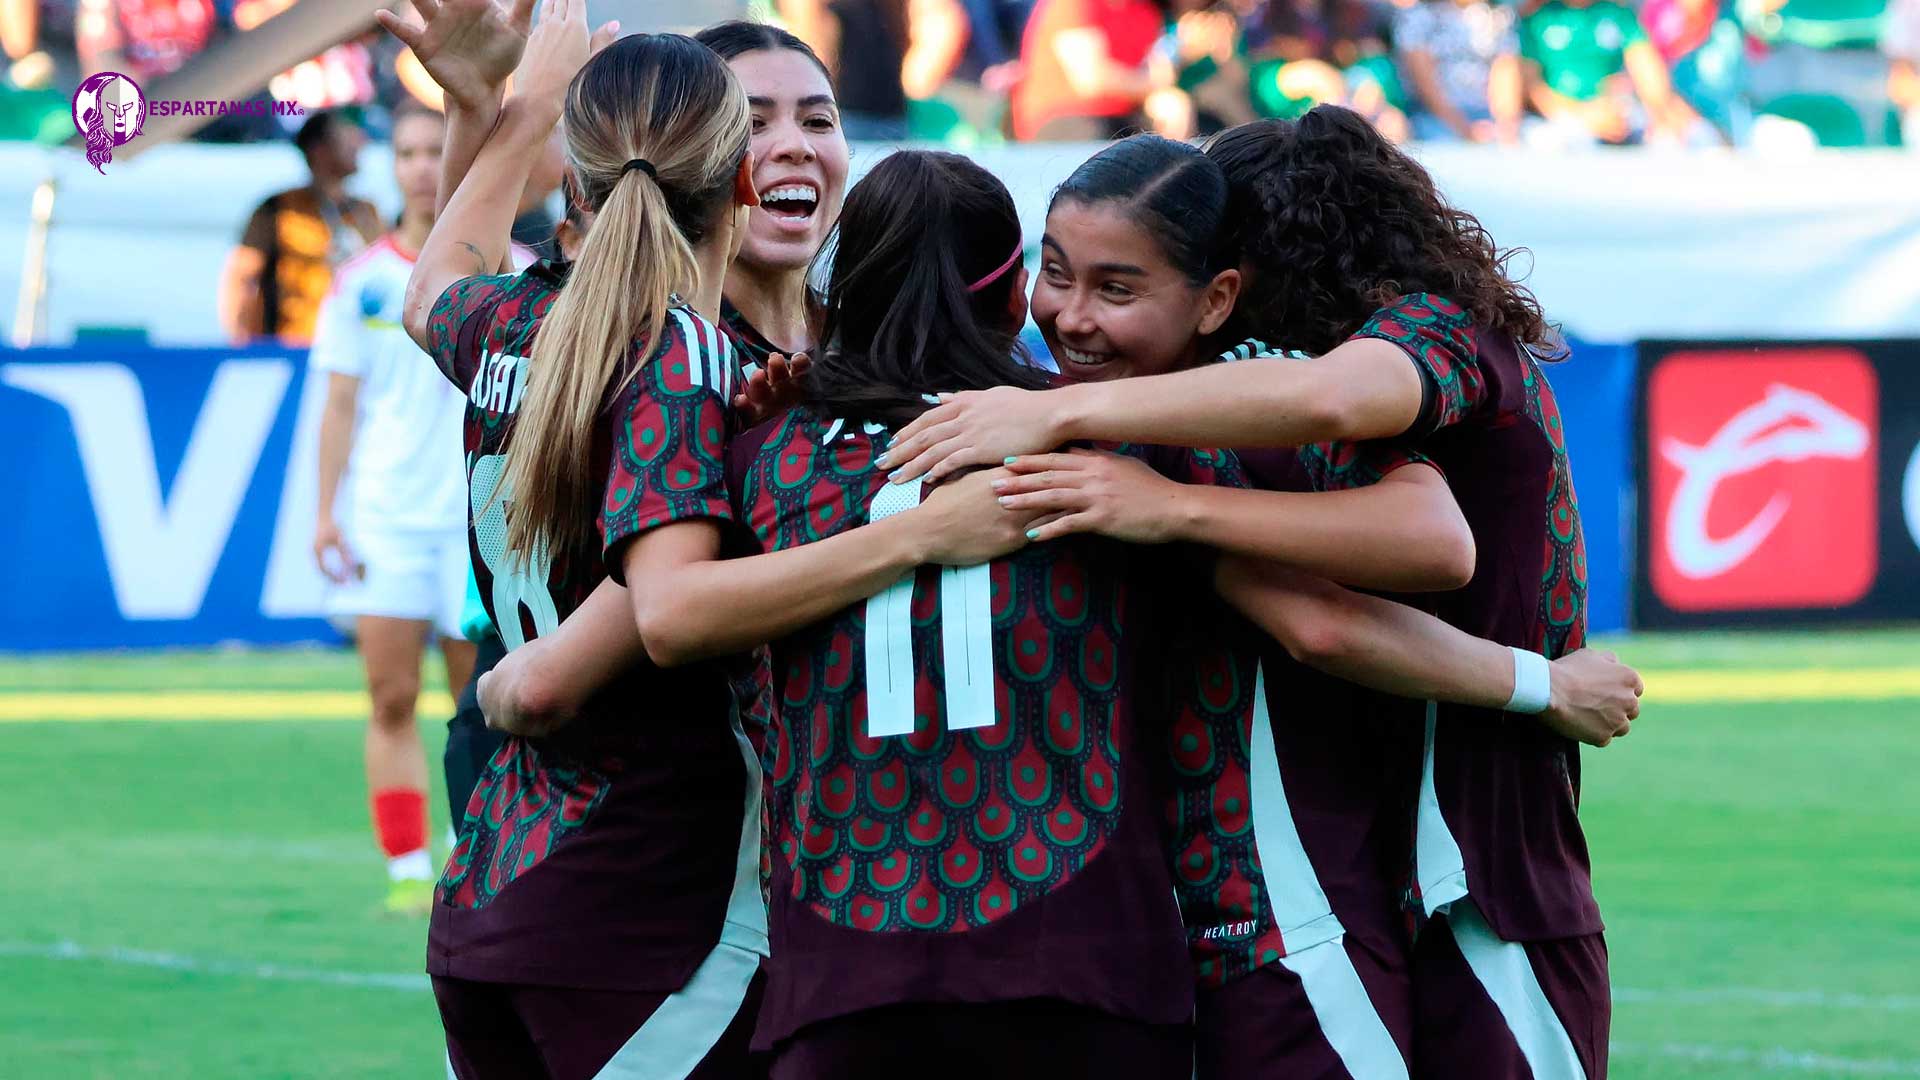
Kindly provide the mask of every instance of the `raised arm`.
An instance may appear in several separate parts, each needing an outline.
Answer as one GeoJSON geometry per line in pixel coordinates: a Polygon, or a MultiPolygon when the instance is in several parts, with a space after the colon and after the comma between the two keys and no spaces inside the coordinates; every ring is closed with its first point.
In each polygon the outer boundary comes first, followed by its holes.
{"type": "Polygon", "coordinates": [[[1637,673],[1608,653],[1585,649],[1549,663],[1545,701],[1527,669],[1545,661],[1467,634],[1430,615],[1385,599],[1364,595],[1274,564],[1232,557],[1220,560],[1215,580],[1221,594],[1303,663],[1362,686],[1402,696],[1529,713],[1560,734],[1597,747],[1629,732],[1644,686],[1637,673]]]}

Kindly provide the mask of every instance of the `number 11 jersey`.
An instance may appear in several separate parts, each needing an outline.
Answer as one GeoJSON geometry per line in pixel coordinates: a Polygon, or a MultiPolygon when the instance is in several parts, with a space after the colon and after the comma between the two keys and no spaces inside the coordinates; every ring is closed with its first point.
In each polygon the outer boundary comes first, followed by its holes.
{"type": "MultiPolygon", "coordinates": [[[[1173,551],[1079,537],[1028,547],[985,566],[960,570],[926,566],[888,590],[772,645],[776,720],[766,753],[771,860],[769,982],[756,1043],[769,1046],[816,1022],[893,1004],[1057,999],[1143,1023],[1183,1023],[1192,1015],[1191,971],[1160,834],[1165,709],[1142,706],[1140,683],[1154,669],[1158,617],[1181,583],[1202,590],[1173,551]]],[[[831,421],[804,407],[741,437],[731,450],[730,484],[753,551],[781,550],[832,536],[917,500],[917,488],[892,487],[873,463],[889,438],[883,427],[831,421]]],[[[1185,483],[1237,482],[1231,457],[1155,449],[1136,454],[1185,483]]]]}

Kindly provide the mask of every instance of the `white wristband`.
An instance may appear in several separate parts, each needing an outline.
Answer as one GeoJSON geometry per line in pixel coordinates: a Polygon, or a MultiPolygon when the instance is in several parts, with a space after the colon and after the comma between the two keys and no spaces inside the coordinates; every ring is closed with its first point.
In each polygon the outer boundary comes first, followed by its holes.
{"type": "Polygon", "coordinates": [[[1509,701],[1505,707],[1506,711],[1530,715],[1544,712],[1551,703],[1551,664],[1544,656],[1528,650],[1510,647],[1514,665],[1513,690],[1509,701]]]}

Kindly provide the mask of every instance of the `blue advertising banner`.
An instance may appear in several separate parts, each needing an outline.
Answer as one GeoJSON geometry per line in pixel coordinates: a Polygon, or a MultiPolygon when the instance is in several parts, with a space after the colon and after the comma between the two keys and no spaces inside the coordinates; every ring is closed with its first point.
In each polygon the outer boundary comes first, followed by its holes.
{"type": "Polygon", "coordinates": [[[12,489],[8,526],[0,530],[0,588],[9,616],[0,622],[0,650],[45,650],[338,640],[320,614],[325,586],[309,555],[315,499],[314,428],[320,400],[306,391],[306,353],[297,349],[156,349],[143,345],[106,342],[66,349],[0,350],[0,430],[6,431],[12,489]]]}
{"type": "Polygon", "coordinates": [[[1590,633],[1608,633],[1626,630],[1633,573],[1632,553],[1635,493],[1631,454],[1637,353],[1635,345],[1606,345],[1573,340],[1570,359],[1545,367],[1562,415],[1588,555],[1590,633]]]}

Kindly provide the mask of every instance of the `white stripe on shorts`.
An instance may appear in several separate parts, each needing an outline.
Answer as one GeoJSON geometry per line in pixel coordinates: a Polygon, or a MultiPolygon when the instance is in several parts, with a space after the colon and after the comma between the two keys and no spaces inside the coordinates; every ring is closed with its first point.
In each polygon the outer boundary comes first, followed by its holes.
{"type": "Polygon", "coordinates": [[[1501,940],[1494,934],[1472,901],[1454,902],[1446,914],[1455,940],[1473,973],[1501,1013],[1536,1080],[1586,1080],[1585,1069],[1570,1038],[1539,983],[1523,944],[1501,940]]]}
{"type": "Polygon", "coordinates": [[[1450,904],[1468,895],[1467,875],[1462,852],[1446,821],[1439,804],[1435,776],[1435,749],[1437,730],[1437,703],[1428,700],[1426,707],[1424,758],[1416,823],[1415,872],[1425,912],[1430,916],[1448,909],[1450,904]]]}
{"type": "Polygon", "coordinates": [[[732,731],[744,762],[747,782],[735,875],[720,941],[682,988],[670,995],[596,1075],[596,1080],[682,1080],[703,1062],[738,1014],[761,960],[767,953],[767,919],[759,887],[760,809],[763,779],[760,761],[744,733],[736,707],[731,718],[732,731]]]}
{"type": "Polygon", "coordinates": [[[1344,932],[1317,877],[1294,820],[1279,766],[1262,665],[1257,667],[1249,753],[1249,773],[1254,841],[1274,918],[1289,952],[1305,950],[1339,938],[1344,932]]]}
{"type": "Polygon", "coordinates": [[[757,953],[722,941],[706,958],[685,986],[668,997],[596,1075],[596,1080],[682,1080],[704,1061],[739,1012],[761,959],[757,953]]]}
{"type": "Polygon", "coordinates": [[[1410,1075],[1400,1049],[1376,1009],[1348,953],[1341,937],[1295,953],[1290,953],[1279,962],[1300,979],[1321,1030],[1354,1080],[1404,1080],[1410,1075]]]}

